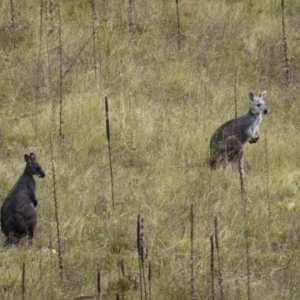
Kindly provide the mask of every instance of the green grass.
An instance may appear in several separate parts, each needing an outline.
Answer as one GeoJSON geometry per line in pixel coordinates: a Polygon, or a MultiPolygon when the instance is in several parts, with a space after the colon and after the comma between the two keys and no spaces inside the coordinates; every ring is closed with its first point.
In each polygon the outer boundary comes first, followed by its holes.
{"type": "MultiPolygon", "coordinates": [[[[43,4],[43,32],[40,45],[40,1],[27,0],[19,3],[14,1],[14,29],[12,24],[9,0],[1,4],[0,37],[0,165],[1,187],[0,194],[3,200],[24,169],[24,153],[34,152],[47,175],[44,179],[37,178],[38,222],[33,245],[9,249],[1,248],[0,279],[0,298],[13,299],[22,297],[22,263],[26,266],[26,299],[69,299],[96,294],[96,266],[100,267],[102,299],[116,299],[117,292],[122,299],[140,299],[139,268],[136,243],[137,214],[144,216],[144,241],[152,267],[152,299],[191,299],[190,268],[190,205],[194,204],[194,268],[196,299],[209,299],[211,286],[210,269],[210,236],[214,234],[214,217],[218,218],[219,242],[225,299],[247,299],[246,276],[246,251],[245,228],[249,235],[250,287],[252,299],[299,299],[299,231],[300,143],[298,138],[300,109],[298,104],[300,52],[298,26],[299,5],[297,1],[286,1],[286,29],[291,80],[289,87],[284,86],[284,61],[282,44],[281,7],[279,1],[179,1],[181,28],[181,52],[177,47],[176,1],[133,1],[134,34],[130,35],[128,25],[128,4],[117,1],[96,1],[97,31],[95,38],[98,71],[94,73],[93,39],[80,51],[92,34],[92,14],[90,1],[60,1],[63,73],[69,70],[63,81],[62,116],[63,141],[59,137],[59,74],[57,1],[49,11],[49,0],[43,4]],[[249,108],[248,91],[259,93],[266,90],[269,113],[263,118],[259,143],[245,146],[245,187],[248,203],[246,216],[242,200],[238,170],[233,166],[212,172],[205,163],[210,136],[220,124],[234,117],[234,100],[235,78],[237,82],[238,115],[243,113],[249,108]],[[104,101],[106,95],[109,103],[112,161],[114,179],[115,211],[112,210],[109,161],[106,135],[104,101]],[[54,202],[51,146],[53,151],[64,279],[60,281],[54,202]],[[265,138],[267,140],[268,164],[266,168],[265,138]],[[125,276],[121,273],[120,264],[124,260],[125,276]],[[37,66],[39,51],[41,68],[39,74],[37,66]]],[[[216,299],[220,294],[217,276],[215,282],[216,299]]],[[[215,261],[215,274],[219,268],[215,261]]],[[[1,245],[6,240],[2,234],[1,245]]]]}

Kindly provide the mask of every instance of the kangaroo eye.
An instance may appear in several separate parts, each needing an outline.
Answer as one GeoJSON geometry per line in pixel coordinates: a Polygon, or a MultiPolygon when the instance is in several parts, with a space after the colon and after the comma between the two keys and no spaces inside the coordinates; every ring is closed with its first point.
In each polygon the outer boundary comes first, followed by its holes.
{"type": "Polygon", "coordinates": [[[257,104],[257,107],[260,107],[261,105],[262,104],[257,104]]]}

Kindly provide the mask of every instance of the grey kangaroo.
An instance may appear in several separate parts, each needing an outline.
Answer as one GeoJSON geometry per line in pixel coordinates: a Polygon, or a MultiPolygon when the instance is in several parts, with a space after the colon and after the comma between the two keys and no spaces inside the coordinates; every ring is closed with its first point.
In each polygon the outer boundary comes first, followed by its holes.
{"type": "Polygon", "coordinates": [[[215,169],[221,164],[226,165],[226,162],[241,162],[241,167],[243,172],[243,146],[246,142],[255,143],[259,140],[259,124],[261,123],[263,114],[267,114],[268,110],[264,101],[266,94],[266,90],[258,96],[256,96],[251,92],[249,92],[249,97],[251,101],[250,110],[237,118],[229,120],[223,124],[215,131],[210,140],[209,159],[210,166],[215,169]]]}
{"type": "Polygon", "coordinates": [[[30,155],[25,154],[24,157],[26,164],[24,171],[4,201],[1,208],[1,229],[7,238],[5,245],[8,246],[12,244],[19,244],[20,240],[27,235],[30,242],[32,242],[37,221],[37,214],[35,208],[37,205],[37,199],[35,193],[35,181],[32,175],[36,175],[41,178],[45,177],[45,173],[36,160],[36,157],[34,153],[30,153],[30,155]]]}

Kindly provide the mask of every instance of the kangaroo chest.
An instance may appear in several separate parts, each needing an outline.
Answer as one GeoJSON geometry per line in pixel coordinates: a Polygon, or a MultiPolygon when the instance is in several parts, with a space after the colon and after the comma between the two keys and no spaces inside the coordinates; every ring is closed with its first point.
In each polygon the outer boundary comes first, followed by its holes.
{"type": "Polygon", "coordinates": [[[262,116],[260,114],[255,120],[248,128],[247,130],[249,134],[253,137],[257,135],[258,135],[259,125],[260,124],[262,120],[262,116]]]}

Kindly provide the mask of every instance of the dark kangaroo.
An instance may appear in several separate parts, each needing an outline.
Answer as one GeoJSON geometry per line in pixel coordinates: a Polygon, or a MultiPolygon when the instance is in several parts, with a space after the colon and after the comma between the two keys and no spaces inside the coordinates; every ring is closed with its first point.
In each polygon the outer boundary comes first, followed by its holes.
{"type": "Polygon", "coordinates": [[[24,171],[4,201],[1,208],[1,230],[7,236],[6,244],[7,246],[13,244],[19,244],[20,240],[27,235],[30,242],[32,242],[37,221],[37,214],[35,208],[37,205],[37,199],[35,193],[35,181],[32,175],[36,175],[41,178],[45,177],[45,173],[36,160],[36,157],[34,153],[30,153],[30,155],[25,154],[24,157],[26,164],[24,171]]]}

